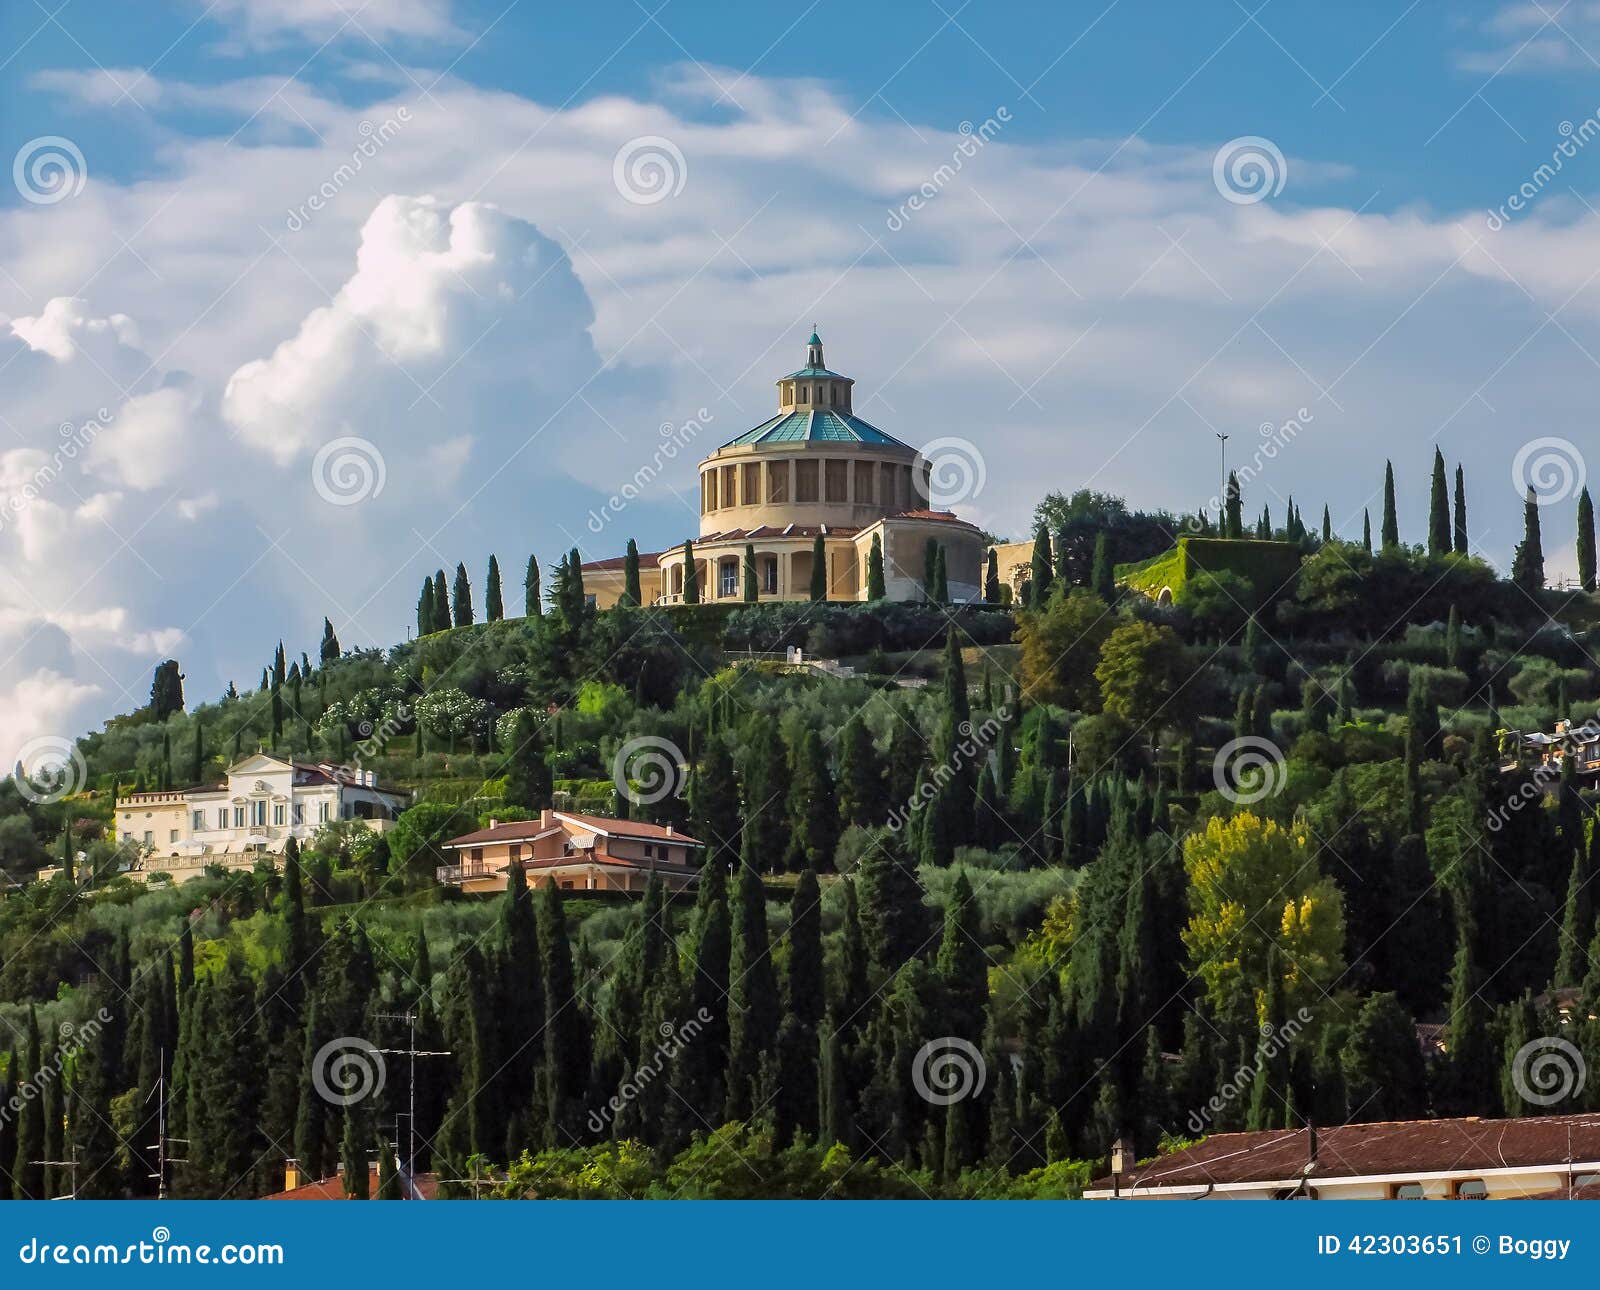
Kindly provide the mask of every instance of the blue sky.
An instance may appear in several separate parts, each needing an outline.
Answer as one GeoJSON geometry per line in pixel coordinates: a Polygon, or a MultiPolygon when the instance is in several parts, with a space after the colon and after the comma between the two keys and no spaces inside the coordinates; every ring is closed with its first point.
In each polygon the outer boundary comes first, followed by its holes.
{"type": "MultiPolygon", "coordinates": [[[[281,633],[293,651],[314,646],[325,613],[350,645],[403,638],[421,578],[436,567],[552,561],[572,544],[588,559],[679,543],[697,527],[693,459],[770,415],[773,378],[795,366],[815,321],[834,367],[857,378],[857,411],[910,443],[957,437],[981,459],[982,484],[957,508],[999,534],[1023,534],[1042,491],[1090,486],[1177,511],[1207,504],[1216,490],[1216,432],[1252,470],[1246,505],[1330,510],[1337,530],[1354,537],[1393,456],[1406,536],[1420,537],[1433,447],[1467,469],[1474,547],[1503,565],[1519,532],[1521,471],[1551,455],[1575,478],[1592,438],[1600,337],[1596,162],[1600,101],[1600,4],[1001,3],[536,5],[528,0],[222,0],[156,5],[23,0],[0,11],[0,155],[15,158],[0,208],[0,757],[38,731],[69,733],[143,700],[155,661],[179,656],[197,698],[253,679],[281,633]],[[1247,191],[1220,165],[1244,140],[1267,161],[1268,192],[1247,191]],[[663,465],[660,429],[693,424],[694,450],[663,465]],[[639,156],[665,165],[666,188],[650,192],[624,163],[639,156]],[[343,470],[362,497],[328,499],[343,470]]],[[[1552,576],[1571,572],[1571,488],[1556,487],[1544,514],[1552,576]]]]}

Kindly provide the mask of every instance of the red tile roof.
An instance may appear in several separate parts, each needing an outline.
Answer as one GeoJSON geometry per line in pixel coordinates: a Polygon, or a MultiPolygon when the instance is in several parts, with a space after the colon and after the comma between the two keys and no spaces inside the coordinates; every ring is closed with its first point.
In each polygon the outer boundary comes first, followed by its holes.
{"type": "MultiPolygon", "coordinates": [[[[1480,1169],[1548,1165],[1600,1160],[1600,1115],[1574,1115],[1495,1120],[1472,1118],[1355,1124],[1317,1129],[1316,1162],[1308,1176],[1318,1178],[1453,1172],[1468,1174],[1480,1169]]],[[[1184,1150],[1152,1160],[1121,1180],[1121,1190],[1235,1183],[1293,1183],[1305,1173],[1311,1150],[1308,1130],[1220,1133],[1184,1150]]],[[[1096,1179],[1091,1190],[1110,1190],[1111,1178],[1096,1179]]]]}
{"type": "MultiPolygon", "coordinates": [[[[621,570],[626,566],[626,556],[585,562],[581,566],[583,571],[603,572],[621,570]]],[[[641,552],[638,557],[640,569],[658,568],[659,553],[646,553],[641,552]]]]}
{"type": "MultiPolygon", "coordinates": [[[[265,1200],[341,1200],[352,1199],[344,1194],[342,1174],[337,1174],[331,1177],[265,1196],[265,1200]]],[[[437,1180],[434,1174],[417,1174],[416,1187],[422,1199],[431,1200],[437,1196],[437,1180]]],[[[379,1185],[378,1169],[375,1165],[370,1167],[369,1180],[369,1195],[376,1198],[379,1185]]]]}
{"type": "Polygon", "coordinates": [[[615,836],[673,841],[697,848],[702,845],[698,840],[682,832],[651,823],[624,820],[560,811],[554,811],[554,817],[559,820],[575,822],[582,828],[615,836]]]}
{"type": "Polygon", "coordinates": [[[504,842],[527,841],[547,831],[556,831],[556,825],[546,830],[538,819],[523,821],[513,821],[484,828],[450,839],[441,845],[448,847],[504,842]]]}

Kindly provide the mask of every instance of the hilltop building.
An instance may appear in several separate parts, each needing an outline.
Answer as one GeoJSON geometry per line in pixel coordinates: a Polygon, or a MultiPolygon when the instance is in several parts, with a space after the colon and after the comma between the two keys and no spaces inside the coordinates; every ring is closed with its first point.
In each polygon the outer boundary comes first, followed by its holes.
{"type": "Polygon", "coordinates": [[[456,854],[456,862],[437,868],[437,881],[470,892],[504,892],[511,864],[521,864],[531,886],[553,884],[564,890],[643,892],[652,873],[660,877],[669,891],[679,891],[696,881],[703,844],[669,826],[545,809],[537,820],[501,823],[491,819],[487,827],[443,842],[441,849],[456,854]]]}
{"type": "MultiPolygon", "coordinates": [[[[251,868],[263,854],[280,854],[290,836],[305,843],[323,826],[342,821],[358,821],[377,832],[388,831],[396,817],[412,803],[410,793],[380,786],[373,772],[343,766],[290,762],[263,752],[245,757],[228,768],[223,783],[166,791],[128,793],[117,797],[114,810],[115,838],[138,849],[141,857],[129,876],[147,880],[153,873],[166,873],[179,882],[202,875],[208,865],[237,870],[251,868]]],[[[41,879],[53,876],[55,869],[40,871],[41,879]]]]}
{"type": "MultiPolygon", "coordinates": [[[[887,599],[921,600],[930,539],[944,549],[949,596],[957,603],[981,599],[984,539],[979,529],[949,511],[928,509],[927,463],[916,450],[861,418],[853,410],[853,380],[827,368],[819,335],[809,337],[805,365],[778,379],[778,411],[774,416],[722,445],[700,463],[700,528],[692,543],[696,580],[701,603],[742,601],[746,547],[753,547],[759,601],[801,601],[810,599],[816,537],[823,537],[827,599],[862,602],[868,598],[868,563],[874,538],[882,545],[887,599]]],[[[686,575],[683,545],[640,557],[641,592],[646,603],[677,604],[684,600],[686,575]]],[[[583,565],[584,586],[599,609],[614,606],[624,593],[623,559],[608,559],[583,565]]]]}

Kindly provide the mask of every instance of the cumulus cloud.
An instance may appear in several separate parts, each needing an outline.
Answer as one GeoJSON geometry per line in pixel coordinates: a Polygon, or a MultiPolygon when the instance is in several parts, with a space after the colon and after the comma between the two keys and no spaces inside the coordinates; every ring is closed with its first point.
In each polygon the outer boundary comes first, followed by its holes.
{"type": "Polygon", "coordinates": [[[360,38],[458,39],[462,34],[451,18],[450,0],[366,0],[363,4],[345,0],[208,0],[204,15],[231,27],[242,44],[255,47],[279,45],[293,39],[317,42],[360,38]]]}
{"type": "Polygon", "coordinates": [[[1147,506],[1196,507],[1216,492],[1216,430],[1247,456],[1257,427],[1312,412],[1307,430],[1252,484],[1247,507],[1330,504],[1336,527],[1355,534],[1397,443],[1403,526],[1419,533],[1433,440],[1466,466],[1475,543],[1504,560],[1521,517],[1509,463],[1528,426],[1583,442],[1593,411],[1572,374],[1598,349],[1600,228],[1546,203],[1494,233],[1477,213],[1346,209],[1327,199],[1330,172],[1291,154],[1283,193],[1255,206],[1225,201],[1212,182],[1213,139],[1174,147],[1131,138],[1043,143],[1003,127],[978,148],[970,134],[861,115],[820,81],[751,77],[713,67],[682,72],[649,97],[604,96],[563,109],[443,78],[420,100],[376,82],[341,99],[298,83],[283,91],[316,132],[236,137],[257,89],[233,80],[199,88],[148,78],[150,113],[170,131],[158,171],[129,186],[100,181],[51,210],[0,211],[0,306],[20,316],[1,355],[28,433],[0,459],[0,476],[27,475],[55,448],[61,423],[105,405],[115,417],[81,470],[1,537],[94,582],[86,604],[44,604],[76,636],[91,602],[128,607],[127,635],[183,630],[185,667],[199,693],[252,677],[279,634],[313,643],[325,612],[348,643],[402,638],[420,576],[463,559],[478,578],[491,550],[512,568],[532,549],[546,562],[574,543],[592,557],[677,543],[698,526],[693,461],[675,466],[599,536],[584,517],[650,458],[660,427],[709,413],[696,455],[771,415],[774,377],[798,365],[804,335],[818,323],[833,367],[855,376],[858,411],[908,442],[963,435],[986,456],[986,490],[966,507],[999,534],[1023,534],[1042,490],[1095,487],[1147,506]],[[319,448],[350,436],[371,441],[386,466],[384,491],[354,506],[329,505],[312,476],[319,448]],[[660,201],[639,201],[613,172],[619,150],[655,135],[682,156],[682,183],[660,201]],[[405,106],[406,127],[351,167],[370,124],[405,106]],[[178,107],[206,98],[219,135],[193,138],[178,107]],[[331,185],[313,219],[285,219],[331,185]]]}

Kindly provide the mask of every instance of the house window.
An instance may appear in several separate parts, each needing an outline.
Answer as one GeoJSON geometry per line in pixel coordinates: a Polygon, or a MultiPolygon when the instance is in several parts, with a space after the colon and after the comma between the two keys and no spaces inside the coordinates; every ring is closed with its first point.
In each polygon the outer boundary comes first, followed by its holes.
{"type": "Polygon", "coordinates": [[[291,818],[293,826],[298,827],[304,824],[304,811],[303,804],[297,803],[292,806],[291,818]]]}
{"type": "Polygon", "coordinates": [[[245,808],[242,806],[237,806],[233,808],[233,828],[243,828],[245,825],[245,808]]]}
{"type": "Polygon", "coordinates": [[[772,503],[782,503],[788,501],[789,489],[790,464],[787,460],[768,464],[767,475],[768,483],[767,500],[772,503]]]}
{"type": "Polygon", "coordinates": [[[737,561],[733,559],[725,559],[719,563],[719,596],[725,598],[738,594],[739,588],[739,566],[737,561]]]}
{"type": "Polygon", "coordinates": [[[737,493],[737,468],[733,466],[722,467],[720,488],[724,506],[732,507],[739,504],[737,493]]]}
{"type": "Polygon", "coordinates": [[[275,803],[273,809],[273,822],[275,826],[284,826],[286,819],[286,805],[281,803],[275,803]]]}
{"type": "Polygon", "coordinates": [[[318,816],[319,823],[327,823],[330,817],[330,804],[327,800],[323,800],[318,803],[319,811],[318,816]]]}
{"type": "Polygon", "coordinates": [[[702,481],[705,491],[705,511],[715,511],[718,507],[717,473],[714,469],[706,472],[702,477],[702,481]]]}
{"type": "Polygon", "coordinates": [[[251,803],[251,823],[253,827],[264,827],[266,823],[266,810],[267,804],[265,800],[256,800],[251,803]]]}
{"type": "Polygon", "coordinates": [[[1485,1182],[1481,1179],[1458,1180],[1454,1188],[1454,1194],[1457,1199],[1487,1199],[1488,1193],[1485,1182]]]}
{"type": "Polygon", "coordinates": [[[744,504],[749,505],[757,503],[761,498],[760,475],[760,464],[746,464],[741,467],[741,490],[740,494],[744,504]]]}
{"type": "Polygon", "coordinates": [[[176,829],[169,830],[169,843],[175,843],[179,841],[180,831],[176,829]]]}
{"type": "Polygon", "coordinates": [[[471,848],[469,855],[470,859],[473,864],[481,864],[483,859],[483,849],[480,847],[471,848]]]}
{"type": "Polygon", "coordinates": [[[145,830],[143,833],[143,840],[145,844],[153,844],[153,833],[149,830],[145,830]]]}
{"type": "Polygon", "coordinates": [[[818,499],[818,462],[814,460],[802,460],[795,463],[796,475],[796,485],[795,500],[799,503],[815,503],[818,499]]]}
{"type": "Polygon", "coordinates": [[[509,848],[509,858],[512,863],[517,863],[521,861],[522,857],[522,848],[521,844],[512,843],[509,848]]]}
{"type": "Polygon", "coordinates": [[[831,503],[841,503],[846,501],[848,484],[847,475],[849,463],[842,460],[830,460],[825,463],[826,500],[831,503]]]}
{"type": "Polygon", "coordinates": [[[193,810],[191,816],[191,824],[193,829],[197,831],[203,830],[204,826],[204,812],[201,810],[193,810]]]}
{"type": "Polygon", "coordinates": [[[799,386],[799,402],[804,404],[809,402],[809,387],[803,384],[799,386]]]}
{"type": "Polygon", "coordinates": [[[1423,1185],[1419,1182],[1395,1183],[1391,1188],[1391,1199],[1402,1200],[1421,1200],[1425,1198],[1423,1185]]]}
{"type": "Polygon", "coordinates": [[[762,588],[763,593],[771,595],[777,594],[778,588],[778,562],[776,557],[768,557],[763,560],[762,567],[763,571],[762,588]]]}

